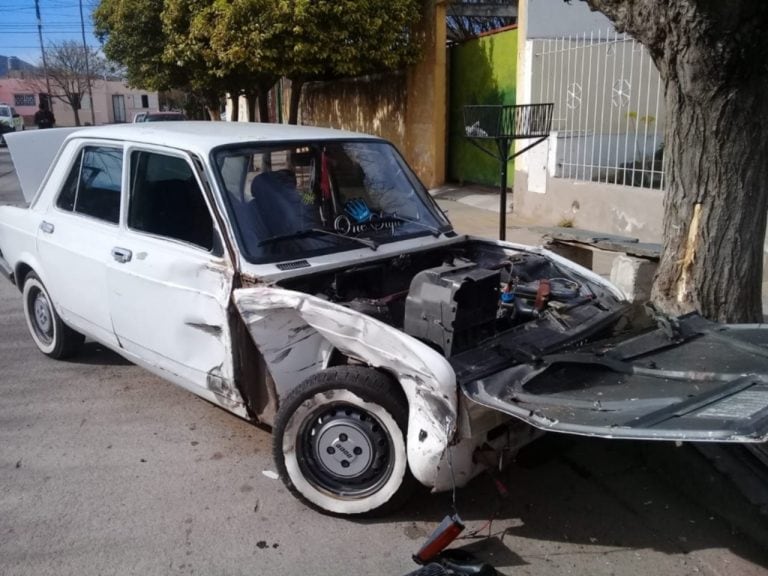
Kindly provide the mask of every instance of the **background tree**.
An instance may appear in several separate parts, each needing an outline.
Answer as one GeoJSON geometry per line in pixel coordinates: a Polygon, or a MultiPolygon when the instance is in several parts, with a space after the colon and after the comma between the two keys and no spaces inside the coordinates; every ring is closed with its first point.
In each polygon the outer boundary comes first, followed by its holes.
{"type": "Polygon", "coordinates": [[[418,0],[390,0],[386,2],[375,0],[297,0],[291,3],[280,3],[281,10],[276,31],[285,32],[281,37],[286,43],[284,75],[292,81],[289,114],[289,123],[297,123],[302,84],[311,80],[326,80],[399,70],[417,61],[420,55],[421,39],[416,36],[414,27],[422,17],[422,2],[418,0]]]}
{"type": "Polygon", "coordinates": [[[450,42],[460,42],[486,32],[515,24],[517,21],[517,17],[494,14],[494,8],[502,9],[508,7],[517,7],[517,0],[451,0],[447,9],[447,37],[450,42]],[[467,8],[471,8],[479,3],[487,10],[487,15],[467,15],[467,8]]]}
{"type": "Polygon", "coordinates": [[[245,78],[243,92],[248,102],[249,118],[254,121],[257,104],[259,122],[270,122],[268,99],[268,94],[281,75],[284,56],[279,50],[284,47],[276,38],[274,27],[278,17],[278,3],[273,0],[232,0],[231,2],[221,1],[215,3],[215,18],[206,24],[212,27],[210,40],[212,49],[217,53],[221,61],[223,69],[228,71],[239,70],[238,75],[245,78]]]}
{"type": "Polygon", "coordinates": [[[102,0],[94,15],[97,33],[103,40],[106,55],[126,67],[130,84],[156,89],[186,86],[206,99],[212,115],[217,115],[219,97],[226,92],[235,97],[242,93],[252,99],[259,94],[260,119],[268,118],[266,94],[281,75],[292,80],[289,122],[296,123],[302,84],[310,80],[324,80],[400,69],[418,58],[420,43],[412,28],[421,16],[422,0],[291,0],[102,0]]]}
{"type": "Polygon", "coordinates": [[[168,61],[165,56],[165,49],[168,42],[161,17],[165,6],[164,0],[102,0],[92,14],[96,35],[102,43],[104,53],[111,61],[119,63],[123,70],[127,83],[132,86],[161,92],[174,90],[174,97],[165,100],[165,109],[183,108],[190,117],[199,118],[200,109],[205,107],[203,94],[193,92],[188,79],[187,71],[177,62],[168,61]]]}
{"type": "MultiPolygon", "coordinates": [[[[50,42],[45,49],[48,78],[51,89],[51,97],[60,100],[72,108],[76,125],[80,126],[81,122],[79,114],[83,98],[95,81],[106,73],[108,68],[104,60],[95,50],[88,48],[88,67],[86,67],[86,52],[82,44],[78,41],[67,40],[60,42],[50,42]]],[[[37,78],[31,81],[31,88],[37,92],[46,92],[45,78],[37,78]]]]}
{"type": "Polygon", "coordinates": [[[761,122],[768,117],[768,34],[768,2],[749,0],[586,0],[591,8],[603,12],[621,32],[627,32],[647,47],[663,80],[666,106],[665,153],[667,184],[664,202],[664,249],[651,298],[666,312],[678,314],[698,309],[708,318],[733,322],[758,322],[762,320],[761,292],[763,247],[768,209],[768,140],[761,122]]]}
{"type": "Polygon", "coordinates": [[[111,60],[118,63],[124,68],[126,81],[130,85],[158,91],[182,87],[185,83],[185,76],[178,66],[172,66],[163,59],[164,49],[167,41],[160,17],[164,8],[164,0],[101,0],[93,15],[95,33],[102,43],[104,54],[111,60]]]}
{"type": "Polygon", "coordinates": [[[162,58],[164,62],[183,71],[187,85],[194,91],[203,96],[211,119],[219,121],[221,100],[227,92],[232,94],[235,103],[242,89],[242,79],[237,76],[237,66],[228,66],[222,63],[218,53],[212,46],[210,40],[213,24],[218,17],[218,13],[226,4],[226,0],[165,0],[161,17],[166,41],[164,47],[162,58]]]}

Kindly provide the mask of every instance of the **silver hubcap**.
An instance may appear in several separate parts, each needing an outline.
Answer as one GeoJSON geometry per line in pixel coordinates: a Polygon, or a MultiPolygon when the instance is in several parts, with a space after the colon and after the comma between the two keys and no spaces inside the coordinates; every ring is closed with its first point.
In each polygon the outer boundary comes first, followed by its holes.
{"type": "Polygon", "coordinates": [[[35,321],[40,331],[41,332],[46,335],[50,335],[52,328],[52,320],[48,301],[42,293],[38,293],[34,301],[33,308],[35,321]]]}
{"type": "Polygon", "coordinates": [[[347,422],[329,421],[318,432],[316,447],[316,459],[331,473],[341,477],[354,477],[368,469],[372,462],[373,448],[368,437],[360,427],[353,422],[347,422]]]}

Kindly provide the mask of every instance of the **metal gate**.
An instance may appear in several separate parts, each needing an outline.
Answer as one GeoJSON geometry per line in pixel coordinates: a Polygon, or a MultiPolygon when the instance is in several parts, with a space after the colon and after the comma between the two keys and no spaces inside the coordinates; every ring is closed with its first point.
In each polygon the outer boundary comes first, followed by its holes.
{"type": "Polygon", "coordinates": [[[532,86],[534,101],[555,103],[552,129],[558,133],[555,177],[652,188],[664,188],[663,159],[664,105],[659,74],[646,49],[638,42],[613,30],[535,41],[532,86]]]}

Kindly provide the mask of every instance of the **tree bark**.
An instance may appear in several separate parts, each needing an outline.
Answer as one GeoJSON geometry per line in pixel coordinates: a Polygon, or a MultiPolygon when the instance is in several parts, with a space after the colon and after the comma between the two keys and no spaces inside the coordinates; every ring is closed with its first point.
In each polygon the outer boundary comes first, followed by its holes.
{"type": "Polygon", "coordinates": [[[239,121],[239,101],[240,91],[231,91],[229,93],[232,104],[232,108],[230,116],[230,121],[235,122],[239,121]]]}
{"type": "Polygon", "coordinates": [[[270,122],[269,107],[269,91],[260,88],[258,98],[259,122],[266,123],[270,122]]]}
{"type": "Polygon", "coordinates": [[[291,79],[289,113],[288,123],[291,124],[296,125],[298,121],[299,106],[301,98],[301,93],[304,82],[302,79],[291,79]]]}
{"type": "Polygon", "coordinates": [[[709,319],[731,322],[760,322],[762,318],[761,289],[768,195],[764,191],[768,177],[768,140],[762,131],[761,120],[768,117],[768,76],[764,59],[768,51],[768,3],[745,0],[710,2],[702,0],[587,0],[590,6],[603,12],[615,23],[618,30],[627,32],[648,47],[664,83],[666,110],[665,149],[664,247],[651,298],[665,313],[680,314],[697,310],[709,319]]]}
{"type": "Polygon", "coordinates": [[[248,122],[256,122],[256,115],[258,100],[258,90],[251,90],[246,93],[246,97],[248,113],[248,122]]]}

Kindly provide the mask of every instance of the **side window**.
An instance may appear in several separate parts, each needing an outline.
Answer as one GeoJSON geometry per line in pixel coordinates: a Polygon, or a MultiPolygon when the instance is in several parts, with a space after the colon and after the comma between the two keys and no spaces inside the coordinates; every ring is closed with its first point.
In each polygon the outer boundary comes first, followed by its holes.
{"type": "Polygon", "coordinates": [[[80,153],[69,174],[60,193],[56,203],[59,208],[90,216],[98,219],[117,224],[119,220],[122,172],[122,150],[118,148],[104,147],[85,147],[80,153]]]}
{"type": "Polygon", "coordinates": [[[213,248],[213,225],[212,218],[191,168],[184,159],[152,152],[136,151],[131,154],[131,190],[129,207],[128,226],[132,229],[193,244],[209,251],[213,248]]]}
{"type": "Polygon", "coordinates": [[[77,194],[77,190],[79,181],[83,155],[84,151],[81,150],[72,168],[69,173],[62,189],[59,194],[56,204],[58,208],[68,211],[73,211],[77,194]]]}

